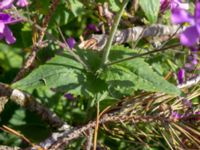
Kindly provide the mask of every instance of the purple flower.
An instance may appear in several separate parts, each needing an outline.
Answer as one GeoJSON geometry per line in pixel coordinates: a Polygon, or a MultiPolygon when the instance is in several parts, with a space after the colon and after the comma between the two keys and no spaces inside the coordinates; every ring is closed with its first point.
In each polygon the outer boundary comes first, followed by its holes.
{"type": "Polygon", "coordinates": [[[182,84],[184,82],[185,76],[185,71],[182,67],[181,69],[179,69],[178,73],[177,77],[178,75],[178,80],[179,84],[182,84]]]}
{"type": "Polygon", "coordinates": [[[100,31],[96,25],[94,24],[88,24],[86,28],[86,29],[91,31],[98,32],[100,31]]]}
{"type": "Polygon", "coordinates": [[[174,120],[178,120],[182,118],[182,115],[175,111],[173,111],[170,117],[174,120]]]}
{"type": "Polygon", "coordinates": [[[69,100],[74,100],[75,99],[73,95],[70,93],[66,93],[65,92],[64,97],[69,100]]]}
{"type": "Polygon", "coordinates": [[[193,46],[198,42],[200,35],[200,1],[198,0],[197,1],[195,6],[195,10],[194,15],[191,15],[190,13],[183,9],[177,8],[172,10],[172,14],[171,19],[173,23],[177,24],[186,23],[184,22],[190,23],[191,26],[190,26],[184,31],[180,34],[180,40],[182,44],[189,47],[193,46]]]}
{"type": "Polygon", "coordinates": [[[171,0],[171,6],[170,6],[172,10],[175,9],[179,8],[180,9],[185,9],[185,10],[189,9],[189,4],[187,3],[183,3],[182,0],[171,0]]]}
{"type": "Polygon", "coordinates": [[[0,13],[0,39],[4,39],[5,37],[6,42],[9,44],[13,44],[16,40],[14,36],[13,35],[12,31],[9,29],[8,24],[12,24],[18,22],[19,20],[14,19],[9,15],[4,13],[0,13]]]}
{"type": "Polygon", "coordinates": [[[73,49],[76,43],[75,39],[71,37],[69,39],[68,37],[66,41],[70,49],[73,49]]]}
{"type": "MultiPolygon", "coordinates": [[[[14,0],[1,0],[0,5],[0,9],[2,9],[0,10],[9,8],[13,5],[14,1],[14,0]]],[[[18,0],[17,2],[17,6],[24,7],[28,5],[28,1],[26,0],[18,0]]]]}
{"type": "Polygon", "coordinates": [[[1,0],[0,5],[0,9],[6,9],[11,7],[13,2],[15,1],[13,0],[1,0]]]}
{"type": "Polygon", "coordinates": [[[87,25],[83,34],[84,35],[89,35],[93,33],[97,33],[100,32],[99,28],[94,24],[91,23],[87,25]]]}
{"type": "Polygon", "coordinates": [[[28,5],[29,4],[27,0],[18,0],[17,4],[16,2],[17,6],[24,7],[28,5]]]}

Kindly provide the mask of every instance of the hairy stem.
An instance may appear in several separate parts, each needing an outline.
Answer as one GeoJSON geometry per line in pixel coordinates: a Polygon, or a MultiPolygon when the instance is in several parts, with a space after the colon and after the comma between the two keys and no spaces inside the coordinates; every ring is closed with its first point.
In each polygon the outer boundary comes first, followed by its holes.
{"type": "Polygon", "coordinates": [[[126,61],[140,57],[151,54],[164,51],[171,49],[169,48],[173,48],[181,45],[177,44],[176,44],[174,45],[163,48],[154,50],[144,53],[132,56],[126,58],[111,62],[112,63],[108,63],[105,65],[109,66],[112,65],[126,61]]]}
{"type": "Polygon", "coordinates": [[[108,61],[108,59],[110,51],[114,37],[115,33],[116,33],[117,29],[118,26],[123,12],[126,7],[126,4],[127,6],[129,0],[124,0],[124,1],[120,10],[118,14],[117,14],[111,29],[111,32],[107,42],[103,50],[103,54],[102,63],[101,62],[102,66],[106,64],[108,61]]]}

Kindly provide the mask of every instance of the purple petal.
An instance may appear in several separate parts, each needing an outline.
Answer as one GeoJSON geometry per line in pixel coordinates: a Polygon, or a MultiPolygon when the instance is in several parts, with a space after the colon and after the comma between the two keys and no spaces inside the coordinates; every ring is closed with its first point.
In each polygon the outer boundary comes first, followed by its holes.
{"type": "Polygon", "coordinates": [[[92,24],[88,24],[86,28],[87,29],[95,32],[99,32],[99,30],[96,25],[92,24]]]}
{"type": "Polygon", "coordinates": [[[198,64],[198,60],[197,59],[193,59],[191,62],[192,64],[197,65],[198,64]]]}
{"type": "Polygon", "coordinates": [[[171,0],[170,5],[171,3],[171,9],[178,9],[176,8],[181,9],[183,9],[188,10],[189,8],[189,4],[187,3],[183,3],[182,0],[171,0]]]}
{"type": "Polygon", "coordinates": [[[11,7],[13,2],[15,1],[13,0],[2,0],[4,1],[0,2],[0,9],[6,9],[11,7]]]}
{"type": "Polygon", "coordinates": [[[1,23],[8,24],[13,24],[21,21],[23,20],[17,19],[12,18],[10,15],[4,13],[0,13],[0,23],[3,22],[1,23]]]}
{"type": "Polygon", "coordinates": [[[71,93],[68,93],[64,94],[64,97],[69,100],[74,100],[75,99],[73,95],[71,93]]]}
{"type": "Polygon", "coordinates": [[[10,15],[4,13],[0,13],[0,22],[6,22],[11,18],[10,15]]]}
{"type": "Polygon", "coordinates": [[[4,32],[5,24],[2,22],[0,22],[0,33],[2,34],[4,32]]]}
{"type": "Polygon", "coordinates": [[[176,120],[177,119],[181,119],[182,117],[182,115],[175,111],[173,111],[171,115],[172,118],[176,120]]]}
{"type": "Polygon", "coordinates": [[[178,75],[178,80],[179,84],[182,84],[184,82],[185,76],[185,70],[183,69],[179,69],[178,73],[177,77],[178,75]]]}
{"type": "Polygon", "coordinates": [[[191,17],[191,13],[190,15],[186,10],[180,9],[172,9],[171,21],[175,24],[179,24],[187,22],[193,23],[194,21],[193,22],[194,19],[192,15],[191,17]]]}
{"type": "Polygon", "coordinates": [[[74,48],[74,47],[76,43],[75,39],[71,37],[66,40],[66,41],[70,49],[74,48]]]}
{"type": "Polygon", "coordinates": [[[18,0],[17,4],[16,2],[17,6],[24,7],[28,5],[28,1],[26,0],[18,0]]]}
{"type": "Polygon", "coordinates": [[[10,29],[6,26],[5,25],[4,33],[5,39],[8,44],[12,44],[15,43],[16,40],[14,36],[13,35],[13,34],[10,29]]]}
{"type": "Polygon", "coordinates": [[[200,35],[200,1],[198,1],[195,6],[195,21],[197,30],[200,35]]]}
{"type": "Polygon", "coordinates": [[[197,43],[199,36],[199,35],[195,26],[190,26],[192,27],[189,27],[184,31],[180,34],[180,41],[183,45],[191,47],[192,46],[196,43],[197,43]]]}

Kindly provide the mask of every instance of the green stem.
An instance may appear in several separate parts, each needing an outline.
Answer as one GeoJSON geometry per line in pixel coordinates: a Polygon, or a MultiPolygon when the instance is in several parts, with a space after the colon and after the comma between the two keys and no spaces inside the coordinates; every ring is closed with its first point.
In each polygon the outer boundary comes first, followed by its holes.
{"type": "Polygon", "coordinates": [[[173,48],[181,45],[179,44],[175,44],[173,45],[160,49],[153,50],[148,52],[136,55],[132,56],[122,59],[108,63],[105,64],[108,66],[109,66],[119,63],[133,59],[147,55],[159,52],[165,51],[171,49],[169,48],[173,48]]]}
{"type": "Polygon", "coordinates": [[[113,24],[111,30],[111,32],[108,38],[108,41],[107,41],[105,46],[103,50],[103,56],[101,64],[103,66],[108,62],[108,58],[112,44],[115,34],[117,30],[117,28],[119,24],[120,20],[124,10],[125,9],[127,4],[129,0],[124,0],[122,6],[120,10],[116,16],[113,24]]]}

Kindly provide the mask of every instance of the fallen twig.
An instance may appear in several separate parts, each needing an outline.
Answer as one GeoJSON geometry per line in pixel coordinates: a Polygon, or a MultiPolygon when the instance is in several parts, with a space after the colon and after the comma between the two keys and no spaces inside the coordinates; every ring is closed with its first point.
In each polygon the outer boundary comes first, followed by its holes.
{"type": "MultiPolygon", "coordinates": [[[[138,40],[138,38],[153,37],[158,36],[169,36],[174,34],[174,33],[178,34],[184,30],[184,26],[183,28],[179,28],[181,27],[176,25],[171,26],[159,24],[154,24],[156,25],[148,26],[139,26],[131,28],[121,30],[116,33],[113,40],[113,44],[120,44],[129,42],[133,42],[138,40]]],[[[84,41],[81,43],[79,45],[80,48],[90,48],[98,51],[102,50],[106,43],[108,38],[108,35],[104,34],[93,34],[88,40],[84,41]],[[96,42],[95,44],[93,43],[90,45],[86,44],[92,39],[96,42]],[[84,46],[88,45],[87,46],[87,47],[84,46]],[[93,45],[92,46],[92,47],[89,46],[93,45]]]]}
{"type": "Polygon", "coordinates": [[[0,150],[23,150],[21,148],[17,147],[11,147],[3,145],[0,145],[0,150]]]}
{"type": "Polygon", "coordinates": [[[39,103],[37,101],[34,97],[27,93],[16,89],[13,89],[7,85],[0,83],[0,97],[3,96],[7,96],[5,97],[9,98],[16,103],[22,107],[26,108],[31,111],[34,112],[41,117],[41,119],[47,122],[51,126],[54,128],[63,128],[67,129],[71,127],[68,125],[63,121],[54,113],[50,111],[50,110],[39,103]]]}

